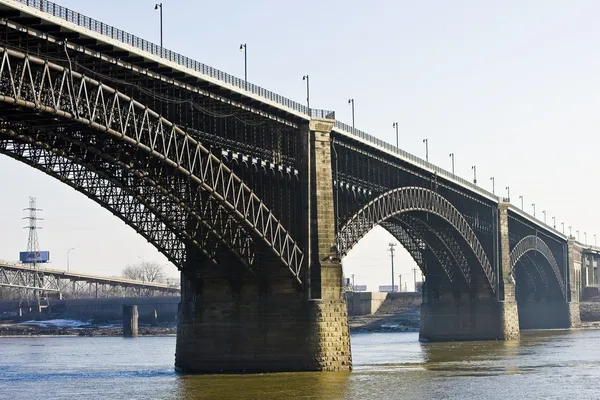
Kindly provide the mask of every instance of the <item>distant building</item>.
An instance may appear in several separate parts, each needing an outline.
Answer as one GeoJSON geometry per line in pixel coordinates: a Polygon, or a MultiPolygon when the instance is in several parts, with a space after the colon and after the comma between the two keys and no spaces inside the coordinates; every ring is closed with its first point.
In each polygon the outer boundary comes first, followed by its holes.
{"type": "Polygon", "coordinates": [[[390,285],[382,285],[380,286],[379,287],[379,292],[385,293],[394,292],[398,292],[398,285],[394,285],[392,290],[392,286],[390,285]]]}

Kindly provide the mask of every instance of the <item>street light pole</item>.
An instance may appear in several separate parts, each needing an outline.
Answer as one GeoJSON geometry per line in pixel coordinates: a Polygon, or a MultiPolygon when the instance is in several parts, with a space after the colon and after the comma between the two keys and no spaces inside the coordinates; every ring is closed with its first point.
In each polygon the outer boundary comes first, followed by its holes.
{"type": "Polygon", "coordinates": [[[244,53],[244,71],[245,89],[247,90],[248,83],[247,80],[247,44],[243,43],[245,44],[240,44],[240,51],[243,51],[244,53]]]}
{"type": "Polygon", "coordinates": [[[155,10],[159,10],[160,8],[160,39],[161,55],[162,57],[163,45],[163,5],[162,3],[158,3],[156,4],[155,5],[155,10]]]}
{"type": "Polygon", "coordinates": [[[304,80],[302,81],[306,81],[306,89],[307,103],[307,107],[309,111],[309,115],[310,113],[310,104],[309,85],[309,75],[304,75],[302,79],[304,80]]]}
{"type": "Polygon", "coordinates": [[[522,211],[524,209],[523,200],[523,196],[521,196],[523,195],[519,196],[519,198],[521,202],[521,207],[522,211]]]}
{"type": "Polygon", "coordinates": [[[394,126],[396,130],[396,147],[399,148],[399,131],[398,122],[394,122],[393,124],[393,128],[394,126]]]}
{"type": "Polygon", "coordinates": [[[351,104],[352,114],[352,127],[355,128],[355,116],[354,99],[352,98],[348,100],[348,104],[351,104]]]}
{"type": "Polygon", "coordinates": [[[472,166],[473,174],[474,178],[473,181],[475,185],[477,184],[476,173],[476,166],[474,165],[472,166]]]}
{"type": "Polygon", "coordinates": [[[561,222],[562,230],[563,235],[565,233],[564,222],[561,222]]]}
{"type": "Polygon", "coordinates": [[[587,232],[584,232],[584,242],[587,246],[587,232]]]}
{"type": "Polygon", "coordinates": [[[389,249],[391,257],[392,279],[391,292],[394,292],[394,255],[396,243],[389,243],[390,248],[389,249]]]}
{"type": "Polygon", "coordinates": [[[556,221],[554,216],[552,217],[553,221],[553,228],[556,229],[556,221]]]}
{"type": "Polygon", "coordinates": [[[533,211],[533,216],[535,219],[536,213],[535,203],[532,203],[533,211]]]}
{"type": "Polygon", "coordinates": [[[546,211],[544,210],[542,211],[544,218],[544,224],[546,224],[546,211]]]}
{"type": "Polygon", "coordinates": [[[452,173],[454,176],[455,172],[455,164],[454,157],[455,157],[454,153],[450,153],[449,156],[451,159],[452,169],[452,173]]]}
{"type": "Polygon", "coordinates": [[[428,139],[426,138],[422,140],[425,145],[426,155],[426,161],[428,161],[428,139]]]}
{"type": "Polygon", "coordinates": [[[496,178],[492,177],[490,179],[492,182],[492,193],[495,194],[495,179],[496,178]]]}
{"type": "Polygon", "coordinates": [[[594,246],[598,245],[596,243],[596,234],[592,235],[594,236],[594,246]]]}
{"type": "Polygon", "coordinates": [[[510,187],[508,186],[506,187],[507,193],[507,197],[509,204],[510,202],[510,187]]]}
{"type": "Polygon", "coordinates": [[[67,255],[67,271],[71,270],[70,269],[70,258],[69,260],[70,252],[75,249],[74,248],[70,248],[69,250],[68,248],[67,255]]]}
{"type": "Polygon", "coordinates": [[[572,226],[570,226],[568,227],[569,231],[569,237],[572,237],[572,226]]]}
{"type": "Polygon", "coordinates": [[[577,239],[578,243],[580,239],[579,236],[579,230],[576,230],[577,239]]]}

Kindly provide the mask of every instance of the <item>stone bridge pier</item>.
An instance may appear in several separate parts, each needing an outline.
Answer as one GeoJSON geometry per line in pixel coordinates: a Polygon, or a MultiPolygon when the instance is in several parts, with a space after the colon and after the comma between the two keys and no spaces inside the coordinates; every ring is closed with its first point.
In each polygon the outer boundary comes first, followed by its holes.
{"type": "Polygon", "coordinates": [[[423,302],[421,308],[420,339],[424,341],[483,340],[519,340],[519,319],[515,297],[514,284],[510,276],[510,252],[508,236],[508,227],[507,204],[500,204],[498,211],[500,246],[501,282],[499,294],[494,293],[487,282],[474,282],[470,290],[458,290],[450,288],[440,288],[433,282],[425,282],[423,290],[423,302]]]}
{"type": "Polygon", "coordinates": [[[303,282],[299,282],[292,278],[288,270],[259,256],[253,266],[258,273],[254,275],[235,265],[215,267],[205,262],[192,251],[188,251],[188,267],[182,275],[182,298],[179,311],[176,356],[176,370],[186,373],[246,373],[286,371],[339,371],[352,369],[347,310],[343,294],[341,261],[334,252],[335,232],[330,145],[330,133],[334,120],[313,120],[302,132],[305,144],[305,169],[302,174],[307,206],[305,211],[307,252],[305,256],[306,265],[303,282]]]}

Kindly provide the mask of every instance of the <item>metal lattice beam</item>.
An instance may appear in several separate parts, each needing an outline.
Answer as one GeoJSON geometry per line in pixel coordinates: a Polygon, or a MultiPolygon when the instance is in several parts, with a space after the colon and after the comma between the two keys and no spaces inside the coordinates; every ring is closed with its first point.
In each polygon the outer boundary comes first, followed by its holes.
{"type": "Polygon", "coordinates": [[[35,110],[39,113],[80,124],[137,149],[161,161],[176,173],[186,176],[203,191],[218,201],[221,206],[257,240],[261,241],[287,267],[299,282],[303,259],[303,253],[288,232],[266,206],[244,182],[198,141],[144,105],[108,86],[56,64],[5,48],[0,50],[2,61],[0,68],[0,102],[26,109],[35,110]]]}
{"type": "Polygon", "coordinates": [[[380,195],[368,203],[349,219],[339,232],[337,241],[340,253],[345,254],[369,231],[375,226],[390,218],[403,213],[419,211],[434,214],[446,221],[465,241],[472,251],[481,266],[491,288],[495,292],[496,288],[495,273],[483,248],[476,235],[460,212],[448,201],[432,190],[420,187],[406,187],[392,190],[380,195]]]}
{"type": "Polygon", "coordinates": [[[553,254],[547,244],[543,240],[536,236],[531,235],[523,238],[515,245],[510,254],[510,260],[511,270],[514,269],[518,261],[527,253],[533,251],[537,252],[543,256],[548,262],[553,271],[560,288],[563,298],[566,298],[565,287],[562,275],[560,274],[560,270],[557,262],[553,254]]]}

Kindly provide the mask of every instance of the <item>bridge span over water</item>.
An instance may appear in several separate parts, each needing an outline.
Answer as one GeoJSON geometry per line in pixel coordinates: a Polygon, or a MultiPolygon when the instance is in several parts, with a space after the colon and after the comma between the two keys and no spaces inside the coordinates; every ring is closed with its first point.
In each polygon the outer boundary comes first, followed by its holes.
{"type": "Polygon", "coordinates": [[[175,367],[187,372],[302,370],[348,370],[352,365],[345,303],[343,299],[341,260],[362,237],[378,224],[390,232],[410,253],[425,275],[420,335],[424,340],[518,340],[520,328],[569,328],[579,323],[576,271],[582,248],[571,238],[476,185],[335,119],[334,111],[315,110],[51,2],[39,0],[0,0],[0,152],[64,182],[115,214],[156,247],[181,270],[182,288],[175,367]]]}

